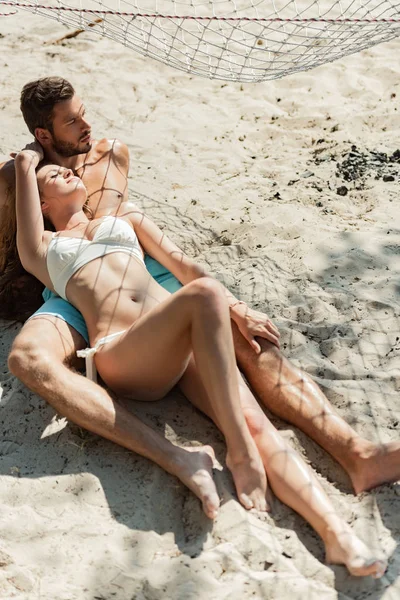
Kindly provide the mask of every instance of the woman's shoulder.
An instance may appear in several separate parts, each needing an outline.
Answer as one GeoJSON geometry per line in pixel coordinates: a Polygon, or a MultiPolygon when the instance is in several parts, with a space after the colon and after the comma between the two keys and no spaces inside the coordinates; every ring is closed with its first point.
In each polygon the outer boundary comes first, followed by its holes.
{"type": "Polygon", "coordinates": [[[43,234],[43,241],[47,246],[55,236],[56,234],[56,232],[48,231],[50,230],[45,230],[43,234]]]}
{"type": "Polygon", "coordinates": [[[126,201],[121,203],[116,214],[117,217],[130,220],[138,216],[143,216],[143,212],[138,205],[131,201],[126,201]]]}

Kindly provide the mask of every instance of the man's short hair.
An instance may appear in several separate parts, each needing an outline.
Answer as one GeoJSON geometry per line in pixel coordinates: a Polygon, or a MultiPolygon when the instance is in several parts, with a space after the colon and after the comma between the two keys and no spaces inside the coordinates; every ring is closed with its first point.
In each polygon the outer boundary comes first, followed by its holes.
{"type": "Polygon", "coordinates": [[[25,122],[30,132],[35,135],[35,128],[43,128],[48,130],[53,133],[52,123],[53,119],[53,110],[55,105],[60,102],[71,99],[75,93],[73,86],[66,80],[60,77],[48,77],[27,83],[23,88],[21,93],[20,106],[25,122]]]}

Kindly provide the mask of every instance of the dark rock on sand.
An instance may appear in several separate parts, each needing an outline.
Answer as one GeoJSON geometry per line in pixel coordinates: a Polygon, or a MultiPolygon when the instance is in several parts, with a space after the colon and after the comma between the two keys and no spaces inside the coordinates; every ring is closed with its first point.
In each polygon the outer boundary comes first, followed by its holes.
{"type": "Polygon", "coordinates": [[[347,187],[343,185],[344,186],[339,186],[337,189],[337,194],[341,196],[346,196],[348,192],[348,188],[347,187]]]}

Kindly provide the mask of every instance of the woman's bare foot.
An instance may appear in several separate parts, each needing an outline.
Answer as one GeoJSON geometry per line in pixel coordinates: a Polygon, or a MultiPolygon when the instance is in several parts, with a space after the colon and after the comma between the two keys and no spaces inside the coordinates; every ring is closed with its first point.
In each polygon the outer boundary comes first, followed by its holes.
{"type": "Polygon", "coordinates": [[[352,575],[357,576],[371,576],[375,578],[381,578],[387,569],[387,562],[373,555],[372,551],[356,536],[348,526],[344,526],[339,533],[333,532],[332,530],[328,531],[324,538],[326,554],[326,562],[333,564],[344,564],[352,575]]]}
{"type": "Polygon", "coordinates": [[[220,501],[213,477],[212,470],[215,457],[214,450],[209,446],[203,446],[199,447],[187,447],[181,450],[185,453],[180,455],[178,468],[174,469],[174,473],[182,482],[186,486],[199,498],[202,503],[203,509],[207,517],[211,519],[215,519],[218,513],[220,501]]]}
{"type": "Polygon", "coordinates": [[[391,442],[382,445],[370,444],[358,452],[358,456],[353,468],[348,471],[350,477],[356,494],[366,491],[383,484],[396,482],[400,480],[400,442],[391,442]]]}
{"type": "Polygon", "coordinates": [[[228,453],[226,460],[227,465],[232,474],[234,481],[239,501],[245,508],[249,510],[253,508],[260,511],[268,511],[268,505],[266,500],[267,482],[265,471],[261,458],[258,453],[253,457],[249,457],[244,460],[234,461],[228,453]]]}

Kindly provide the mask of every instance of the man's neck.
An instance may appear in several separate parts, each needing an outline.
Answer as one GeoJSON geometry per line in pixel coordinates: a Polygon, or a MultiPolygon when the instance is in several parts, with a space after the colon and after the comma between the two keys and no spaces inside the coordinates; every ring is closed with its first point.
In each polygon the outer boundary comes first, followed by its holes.
{"type": "Polygon", "coordinates": [[[82,157],[88,153],[79,154],[69,157],[62,156],[54,150],[50,149],[46,149],[45,154],[45,160],[49,162],[72,170],[76,169],[78,164],[82,162],[82,157]]]}

